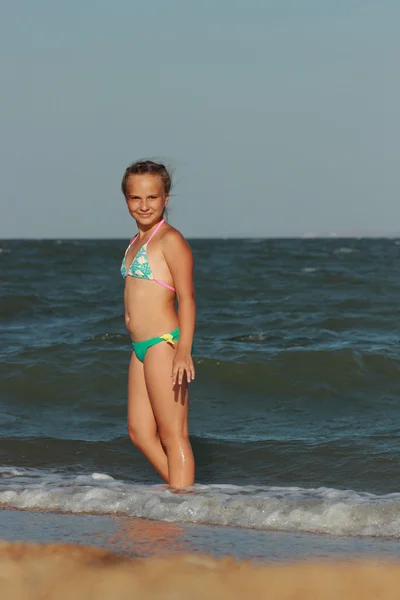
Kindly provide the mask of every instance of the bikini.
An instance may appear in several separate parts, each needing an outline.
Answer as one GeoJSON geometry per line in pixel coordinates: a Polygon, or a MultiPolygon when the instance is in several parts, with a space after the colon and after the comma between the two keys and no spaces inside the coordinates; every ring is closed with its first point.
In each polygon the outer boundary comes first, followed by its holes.
{"type": "MultiPolygon", "coordinates": [[[[132,239],[124,255],[121,266],[121,275],[125,278],[129,276],[142,279],[152,280],[161,285],[175,292],[175,288],[164,282],[154,277],[149,262],[147,254],[147,246],[153,237],[158,231],[164,222],[163,218],[146,243],[138,251],[128,269],[126,266],[126,257],[130,248],[137,238],[139,233],[132,239]]],[[[139,342],[132,342],[133,349],[138,359],[142,362],[148,349],[152,346],[164,341],[174,346],[175,342],[179,340],[179,327],[171,332],[146,340],[139,342]]]]}

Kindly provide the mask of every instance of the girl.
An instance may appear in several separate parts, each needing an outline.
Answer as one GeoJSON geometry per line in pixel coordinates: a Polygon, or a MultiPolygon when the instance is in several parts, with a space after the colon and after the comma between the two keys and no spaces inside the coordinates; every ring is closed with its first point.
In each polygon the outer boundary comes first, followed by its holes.
{"type": "Polygon", "coordinates": [[[179,489],[192,486],[194,482],[194,461],[188,434],[188,383],[194,379],[195,374],[191,353],[195,324],[195,305],[193,279],[193,260],[190,248],[180,233],[166,222],[163,217],[169,198],[171,178],[165,166],[151,161],[139,161],[126,168],[121,185],[129,212],[136,222],[139,232],[130,242],[122,262],[121,273],[125,279],[124,303],[125,307],[125,322],[132,339],[133,351],[129,367],[128,388],[128,430],[130,439],[144,454],[163,479],[172,488],[179,489]],[[175,307],[176,297],[178,301],[178,312],[175,307]]]}

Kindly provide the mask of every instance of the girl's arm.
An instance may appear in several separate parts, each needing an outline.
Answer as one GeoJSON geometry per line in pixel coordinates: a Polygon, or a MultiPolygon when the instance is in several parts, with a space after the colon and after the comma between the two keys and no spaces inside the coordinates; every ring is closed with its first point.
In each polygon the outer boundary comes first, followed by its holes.
{"type": "Polygon", "coordinates": [[[129,325],[130,319],[129,314],[127,308],[127,289],[125,284],[124,289],[124,311],[125,325],[127,330],[129,331],[129,325]]]}
{"type": "Polygon", "coordinates": [[[191,353],[193,341],[195,325],[196,310],[193,279],[193,257],[190,247],[181,234],[175,230],[170,230],[163,236],[163,252],[172,276],[178,302],[178,315],[179,319],[180,335],[174,359],[172,377],[174,386],[177,382],[181,386],[185,373],[188,382],[195,378],[195,373],[191,353]]]}

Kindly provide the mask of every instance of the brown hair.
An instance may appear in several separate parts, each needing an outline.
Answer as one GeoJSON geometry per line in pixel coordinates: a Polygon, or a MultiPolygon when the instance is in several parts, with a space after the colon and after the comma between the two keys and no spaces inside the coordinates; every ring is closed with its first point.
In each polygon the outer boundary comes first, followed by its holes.
{"type": "Polygon", "coordinates": [[[122,179],[121,186],[122,193],[126,197],[127,180],[130,175],[138,175],[147,174],[160,176],[163,184],[165,196],[168,196],[170,192],[172,184],[171,177],[167,169],[164,164],[155,162],[148,160],[134,162],[129,166],[127,168],[122,179]]]}

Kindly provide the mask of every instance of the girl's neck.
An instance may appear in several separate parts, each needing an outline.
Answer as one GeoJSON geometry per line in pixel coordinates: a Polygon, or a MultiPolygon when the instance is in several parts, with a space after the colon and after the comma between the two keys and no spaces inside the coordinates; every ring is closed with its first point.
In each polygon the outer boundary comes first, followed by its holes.
{"type": "Polygon", "coordinates": [[[161,219],[154,224],[148,226],[144,226],[137,223],[138,231],[138,235],[139,239],[141,239],[147,236],[150,237],[157,227],[165,220],[162,216],[161,219]]]}

